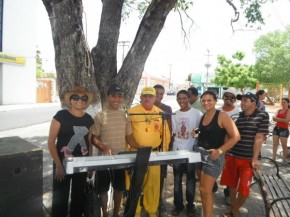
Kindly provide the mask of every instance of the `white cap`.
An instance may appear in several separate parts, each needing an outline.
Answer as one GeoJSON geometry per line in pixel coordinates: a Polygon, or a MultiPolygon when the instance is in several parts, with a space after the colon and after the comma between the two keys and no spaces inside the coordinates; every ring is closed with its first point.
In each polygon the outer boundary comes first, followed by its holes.
{"type": "Polygon", "coordinates": [[[230,93],[234,95],[235,97],[236,95],[237,94],[235,89],[231,87],[227,88],[229,89],[223,90],[223,95],[226,93],[230,93]]]}

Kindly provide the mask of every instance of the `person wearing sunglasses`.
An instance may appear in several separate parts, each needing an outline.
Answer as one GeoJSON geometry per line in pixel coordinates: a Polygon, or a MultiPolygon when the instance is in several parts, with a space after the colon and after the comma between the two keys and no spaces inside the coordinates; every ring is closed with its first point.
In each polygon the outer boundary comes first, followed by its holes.
{"type": "MultiPolygon", "coordinates": [[[[236,92],[234,88],[230,87],[223,91],[223,97],[222,95],[223,102],[224,102],[222,106],[216,109],[223,111],[224,112],[230,117],[241,112],[241,109],[236,106],[235,107],[236,97],[236,92]]],[[[225,203],[229,205],[230,203],[230,201],[229,188],[227,187],[224,189],[225,203]]]]}
{"type": "Polygon", "coordinates": [[[51,122],[48,139],[48,147],[53,160],[53,177],[52,216],[57,217],[62,217],[67,216],[69,209],[70,217],[81,217],[83,213],[83,207],[84,189],[86,182],[87,172],[77,173],[68,175],[66,174],[62,163],[64,158],[72,156],[79,157],[89,156],[92,152],[91,140],[92,136],[91,131],[94,121],[92,117],[84,111],[91,103],[93,99],[93,93],[84,89],[83,87],[77,87],[70,91],[67,91],[64,95],[64,101],[68,109],[59,110],[54,116],[51,122]],[[68,210],[69,201],[70,197],[70,207],[68,210]]]}
{"type": "Polygon", "coordinates": [[[226,113],[230,117],[235,114],[239,113],[242,110],[236,106],[235,107],[236,97],[236,92],[234,88],[230,87],[223,91],[223,94],[222,98],[224,103],[223,103],[222,107],[218,108],[217,109],[222,111],[226,113]]]}

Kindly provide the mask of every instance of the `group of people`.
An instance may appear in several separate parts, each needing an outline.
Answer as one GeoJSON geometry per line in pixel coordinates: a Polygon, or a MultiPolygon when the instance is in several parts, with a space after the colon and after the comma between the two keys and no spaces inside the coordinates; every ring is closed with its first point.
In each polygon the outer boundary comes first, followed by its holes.
{"type": "MultiPolygon", "coordinates": [[[[119,85],[113,84],[108,87],[107,94],[107,106],[93,118],[84,111],[93,100],[93,94],[80,86],[65,93],[64,100],[68,108],[60,111],[53,117],[48,138],[48,145],[53,161],[53,185],[52,216],[57,217],[67,216],[68,211],[71,216],[82,217],[83,192],[88,173],[65,174],[62,162],[65,157],[74,156],[89,156],[93,154],[93,146],[97,147],[99,155],[113,155],[125,151],[136,151],[139,147],[150,146],[153,152],[162,151],[194,150],[200,152],[202,161],[198,163],[173,163],[174,183],[174,208],[170,213],[177,217],[184,207],[182,188],[182,177],[186,173],[186,202],[187,216],[192,217],[196,216],[195,203],[196,175],[200,183],[200,191],[204,217],[213,217],[213,194],[217,187],[216,181],[221,174],[221,185],[228,186],[231,208],[222,216],[230,216],[239,217],[239,210],[249,195],[250,185],[253,175],[253,171],[259,167],[258,157],[265,137],[268,133],[269,114],[258,109],[260,101],[256,94],[249,93],[237,96],[233,88],[229,88],[223,92],[224,105],[220,108],[216,108],[217,96],[213,91],[205,91],[200,97],[196,88],[192,87],[187,90],[181,90],[177,93],[176,98],[180,108],[173,114],[171,107],[162,103],[165,88],[161,85],[143,88],[140,97],[140,104],[131,108],[126,112],[121,108],[125,92],[119,85]],[[241,100],[241,109],[237,108],[234,104],[236,100],[241,100]]],[[[154,165],[148,167],[144,180],[142,199],[138,204],[135,215],[140,217],[142,208],[151,217],[157,216],[158,207],[162,204],[161,195],[165,178],[167,173],[167,166],[154,165]]],[[[100,197],[103,216],[108,217],[108,192],[111,184],[114,190],[113,197],[114,202],[113,217],[118,217],[123,193],[126,189],[126,174],[124,169],[114,170],[95,171],[95,185],[97,193],[100,197]]],[[[273,120],[281,121],[283,111],[273,117],[273,120]]],[[[278,135],[284,134],[278,126],[278,135]]]]}

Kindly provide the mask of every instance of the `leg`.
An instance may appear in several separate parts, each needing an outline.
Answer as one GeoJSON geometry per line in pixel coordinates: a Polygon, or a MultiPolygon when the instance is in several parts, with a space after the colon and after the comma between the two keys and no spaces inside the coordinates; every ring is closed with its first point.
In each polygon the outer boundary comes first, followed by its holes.
{"type": "Polygon", "coordinates": [[[288,138],[286,137],[280,137],[280,141],[282,146],[283,152],[283,161],[287,161],[288,152],[287,141],[288,138]]]}
{"type": "Polygon", "coordinates": [[[53,184],[52,207],[52,216],[56,217],[60,217],[67,216],[68,210],[69,196],[70,188],[71,176],[73,175],[65,175],[64,181],[60,182],[55,179],[55,165],[54,163],[53,170],[53,184]]]}
{"type": "Polygon", "coordinates": [[[121,191],[114,191],[113,200],[114,198],[114,206],[113,217],[118,217],[121,203],[123,192],[121,191]]]}
{"type": "Polygon", "coordinates": [[[276,161],[277,156],[277,152],[279,143],[279,139],[278,135],[273,135],[273,158],[272,159],[276,161]]]}
{"type": "Polygon", "coordinates": [[[247,198],[247,197],[242,196],[242,194],[238,193],[236,188],[234,188],[230,187],[230,193],[231,205],[231,209],[234,217],[240,217],[239,210],[245,202],[247,198]]]}
{"type": "Polygon", "coordinates": [[[195,172],[195,164],[191,163],[187,163],[186,166],[187,168],[186,173],[187,177],[186,186],[186,191],[187,209],[187,215],[190,216],[194,216],[195,214],[195,207],[194,203],[196,187],[195,172]]]}
{"type": "Polygon", "coordinates": [[[173,165],[174,179],[174,205],[175,207],[173,211],[172,210],[172,215],[179,215],[180,211],[182,210],[184,205],[183,204],[182,184],[183,170],[184,163],[178,163],[173,165]]]}
{"type": "Polygon", "coordinates": [[[106,170],[102,171],[97,171],[95,175],[95,183],[97,194],[98,194],[100,198],[103,217],[107,217],[108,215],[107,205],[108,201],[108,196],[107,192],[109,191],[110,181],[110,172],[106,170]]]}
{"type": "Polygon", "coordinates": [[[212,217],[213,215],[213,196],[212,189],[216,180],[215,178],[206,174],[202,172],[201,174],[200,187],[200,191],[202,204],[204,217],[212,217]]]}
{"type": "Polygon", "coordinates": [[[114,196],[113,194],[114,204],[113,217],[117,217],[119,214],[123,192],[124,192],[126,188],[125,179],[125,172],[123,169],[119,169],[117,170],[113,170],[111,174],[112,174],[112,178],[111,176],[112,182],[111,180],[114,190],[114,196]]]}
{"type": "Polygon", "coordinates": [[[82,217],[83,209],[84,190],[86,182],[87,173],[77,173],[72,175],[71,195],[70,213],[70,217],[82,217]]]}
{"type": "Polygon", "coordinates": [[[150,217],[151,216],[156,216],[159,203],[160,193],[160,166],[149,166],[148,168],[147,177],[145,181],[143,192],[144,192],[143,197],[143,204],[144,208],[150,217]]]}

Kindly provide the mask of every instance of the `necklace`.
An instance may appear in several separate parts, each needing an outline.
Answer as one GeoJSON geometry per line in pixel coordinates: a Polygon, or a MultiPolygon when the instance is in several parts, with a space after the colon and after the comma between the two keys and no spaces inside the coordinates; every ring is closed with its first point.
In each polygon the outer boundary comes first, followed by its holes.
{"type": "Polygon", "coordinates": [[[154,115],[146,115],[145,113],[145,121],[147,125],[145,129],[146,133],[147,132],[151,131],[151,127],[150,126],[152,120],[152,116],[154,115]]]}

